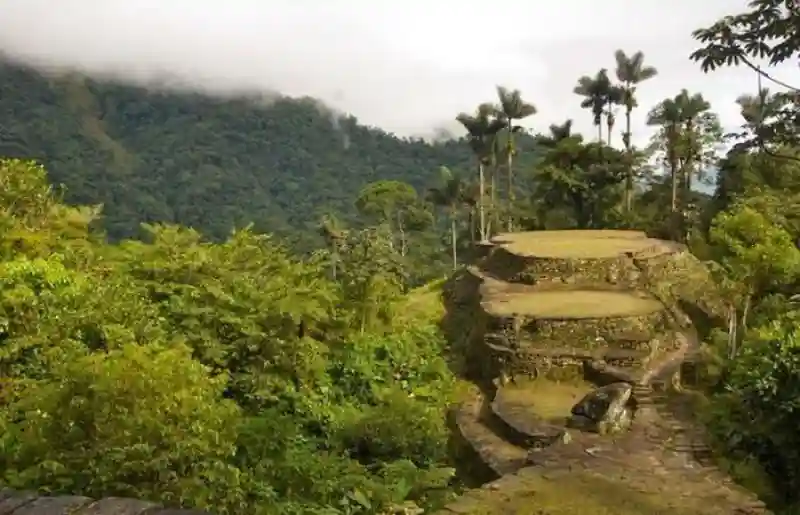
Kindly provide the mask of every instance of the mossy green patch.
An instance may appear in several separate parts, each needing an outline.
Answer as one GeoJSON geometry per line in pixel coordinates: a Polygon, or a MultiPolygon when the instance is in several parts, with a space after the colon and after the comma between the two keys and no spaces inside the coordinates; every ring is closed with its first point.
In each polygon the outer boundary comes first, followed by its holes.
{"type": "Polygon", "coordinates": [[[499,405],[505,406],[508,410],[516,412],[528,412],[545,421],[562,422],[570,415],[571,408],[586,394],[594,388],[591,384],[583,381],[567,382],[561,382],[544,379],[526,380],[522,379],[506,385],[498,390],[495,402],[499,405]]]}

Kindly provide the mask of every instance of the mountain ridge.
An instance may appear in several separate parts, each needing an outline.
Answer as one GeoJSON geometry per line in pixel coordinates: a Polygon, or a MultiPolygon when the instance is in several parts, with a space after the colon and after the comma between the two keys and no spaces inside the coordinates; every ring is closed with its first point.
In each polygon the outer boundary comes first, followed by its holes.
{"type": "MultiPolygon", "coordinates": [[[[253,224],[256,230],[275,233],[307,248],[321,245],[316,228],[320,216],[333,213],[347,221],[355,221],[354,199],[365,184],[378,180],[399,180],[411,184],[421,194],[437,180],[439,166],[447,166],[464,174],[472,174],[475,162],[464,140],[427,142],[420,138],[402,138],[381,129],[360,124],[355,116],[338,113],[317,99],[280,97],[261,106],[251,98],[217,98],[198,93],[149,90],[143,87],[96,80],[76,74],[46,76],[36,70],[7,61],[0,61],[0,112],[4,117],[0,131],[0,155],[36,159],[45,165],[53,183],[65,185],[65,200],[71,203],[104,204],[104,227],[112,240],[138,236],[140,223],[169,222],[194,227],[215,240],[226,236],[232,228],[253,224]]],[[[523,157],[520,170],[527,166],[523,157]]]]}

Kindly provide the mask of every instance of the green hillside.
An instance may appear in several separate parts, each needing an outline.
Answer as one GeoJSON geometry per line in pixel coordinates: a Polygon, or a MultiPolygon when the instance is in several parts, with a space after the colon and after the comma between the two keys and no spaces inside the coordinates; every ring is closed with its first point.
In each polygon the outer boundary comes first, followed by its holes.
{"type": "Polygon", "coordinates": [[[470,151],[463,142],[427,143],[419,139],[401,139],[376,128],[364,127],[354,117],[333,118],[313,99],[280,99],[267,105],[252,99],[219,100],[196,94],[152,92],[142,88],[92,81],[79,76],[47,78],[34,71],[7,63],[0,65],[0,112],[2,116],[0,155],[37,158],[46,165],[52,181],[66,186],[66,200],[76,204],[104,203],[105,227],[112,239],[137,236],[140,222],[168,221],[194,227],[215,238],[225,237],[232,227],[254,223],[256,230],[276,233],[308,244],[314,242],[319,216],[332,212],[351,218],[356,194],[365,184],[380,179],[402,180],[421,190],[435,182],[440,165],[462,169],[473,166],[470,151]]]}

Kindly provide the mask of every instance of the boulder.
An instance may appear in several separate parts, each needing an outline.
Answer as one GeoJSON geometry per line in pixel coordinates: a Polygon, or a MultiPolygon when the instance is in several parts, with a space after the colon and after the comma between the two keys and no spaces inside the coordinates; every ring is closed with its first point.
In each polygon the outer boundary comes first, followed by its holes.
{"type": "Polygon", "coordinates": [[[629,383],[617,382],[599,388],[587,394],[572,408],[571,413],[570,425],[578,429],[594,431],[603,434],[617,433],[626,430],[630,425],[632,418],[632,412],[629,404],[633,388],[629,383]]]}

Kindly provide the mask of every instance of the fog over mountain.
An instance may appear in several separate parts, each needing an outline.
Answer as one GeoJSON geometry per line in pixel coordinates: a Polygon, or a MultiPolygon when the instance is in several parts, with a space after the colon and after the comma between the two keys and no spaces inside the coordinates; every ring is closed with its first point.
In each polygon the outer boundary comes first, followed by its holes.
{"type": "MultiPolygon", "coordinates": [[[[734,99],[741,93],[756,90],[756,78],[746,69],[719,71],[706,76],[687,56],[696,46],[690,31],[745,8],[747,0],[674,0],[670,2],[615,0],[568,0],[547,3],[513,0],[497,4],[471,0],[364,2],[353,0],[229,0],[222,2],[215,0],[63,0],[56,5],[52,0],[0,0],[0,50],[14,58],[50,70],[79,70],[89,74],[156,86],[166,84],[224,96],[257,92],[316,97],[332,107],[356,115],[362,122],[404,135],[439,135],[460,132],[452,117],[494,97],[496,84],[519,88],[540,110],[528,123],[539,130],[571,116],[581,131],[591,131],[591,120],[572,91],[579,76],[614,66],[613,53],[619,47],[627,52],[644,51],[648,64],[658,67],[660,75],[640,87],[640,103],[647,108],[684,87],[704,93],[729,128],[739,123],[734,99]]],[[[650,132],[643,126],[646,109],[639,109],[634,120],[634,138],[641,144],[650,132]]],[[[775,72],[787,81],[800,77],[797,68],[790,64],[775,72]]]]}

